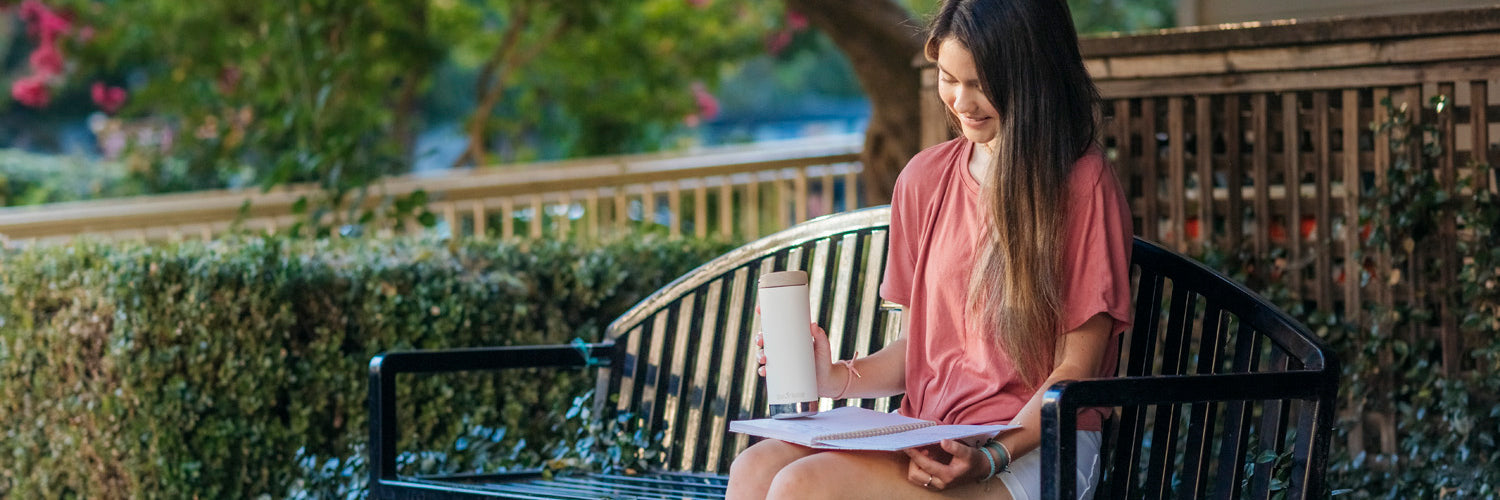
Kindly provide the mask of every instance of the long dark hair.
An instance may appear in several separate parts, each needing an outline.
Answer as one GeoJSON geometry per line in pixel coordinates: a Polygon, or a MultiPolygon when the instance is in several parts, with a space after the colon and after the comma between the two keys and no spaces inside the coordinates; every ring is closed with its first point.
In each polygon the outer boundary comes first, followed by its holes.
{"type": "Polygon", "coordinates": [[[1023,382],[1037,388],[1051,370],[1056,341],[1061,325],[1063,276],[1060,257],[1063,253],[1069,175],[1074,164],[1096,141],[1098,92],[1084,67],[1072,18],[1065,0],[947,0],[933,18],[924,52],[934,61],[943,42],[952,39],[972,53],[983,92],[998,113],[998,141],[988,179],[983,179],[988,230],[981,241],[969,287],[968,312],[978,325],[985,325],[1013,362],[1023,382]]]}

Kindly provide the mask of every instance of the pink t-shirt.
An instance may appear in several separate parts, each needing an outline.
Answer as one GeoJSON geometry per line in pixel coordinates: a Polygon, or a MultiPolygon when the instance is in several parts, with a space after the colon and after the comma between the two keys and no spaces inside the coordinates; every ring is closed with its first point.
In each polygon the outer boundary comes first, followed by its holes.
{"type": "MultiPolygon", "coordinates": [[[[984,223],[980,186],[966,168],[973,143],[961,137],[927,149],[915,156],[897,179],[892,204],[889,259],[881,289],[882,298],[902,305],[910,320],[906,361],[905,397],[900,412],[905,415],[950,424],[990,424],[1010,422],[1035,393],[1022,384],[1009,359],[989,337],[971,328],[964,312],[970,273],[976,259],[975,244],[984,223]]],[[[1097,150],[1092,150],[1075,164],[1070,179],[1064,262],[1063,332],[1075,330],[1096,314],[1105,313],[1115,321],[1111,332],[1118,336],[1130,323],[1129,269],[1132,229],[1129,207],[1112,169],[1097,150]]],[[[1113,335],[1098,375],[1113,376],[1118,360],[1118,343],[1113,335]]],[[[1087,410],[1078,415],[1079,430],[1100,430],[1103,410],[1087,410]]]]}

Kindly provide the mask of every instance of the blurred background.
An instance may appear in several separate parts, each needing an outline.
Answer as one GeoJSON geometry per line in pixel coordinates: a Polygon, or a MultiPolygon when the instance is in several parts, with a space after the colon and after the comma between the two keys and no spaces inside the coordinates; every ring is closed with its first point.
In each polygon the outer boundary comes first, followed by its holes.
{"type": "MultiPolygon", "coordinates": [[[[397,349],[598,341],[607,323],[660,285],[741,243],[819,215],[879,204],[910,155],[950,134],[917,54],[933,0],[205,0],[0,0],[0,429],[0,498],[361,498],[365,495],[366,373],[371,355],[397,349]]],[[[1344,374],[1329,482],[1351,498],[1495,498],[1500,487],[1500,376],[1500,181],[1492,169],[1500,148],[1500,7],[1487,0],[1070,0],[1088,68],[1101,90],[1101,142],[1128,192],[1137,233],[1200,260],[1271,299],[1339,350],[1344,374]]],[[[617,433],[585,422],[587,379],[425,380],[404,397],[401,473],[487,471],[510,466],[617,464],[621,450],[648,451],[651,435],[600,444],[617,433]],[[539,442],[597,444],[551,450],[539,442]]],[[[1267,452],[1256,459],[1278,471],[1289,456],[1267,452]]]]}
{"type": "MultiPolygon", "coordinates": [[[[294,1],[247,5],[236,2],[28,0],[0,3],[0,82],[10,95],[0,101],[0,173],[28,188],[7,190],[6,205],[299,181],[366,182],[369,177],[492,164],[657,151],[864,131],[871,107],[845,55],[802,14],[780,2],[721,0],[670,0],[549,2],[517,0],[294,1]]],[[[1177,7],[1171,0],[1074,0],[1074,11],[1081,32],[1133,31],[1174,26],[1177,7]]],[[[915,33],[934,1],[900,0],[915,33]]]]}

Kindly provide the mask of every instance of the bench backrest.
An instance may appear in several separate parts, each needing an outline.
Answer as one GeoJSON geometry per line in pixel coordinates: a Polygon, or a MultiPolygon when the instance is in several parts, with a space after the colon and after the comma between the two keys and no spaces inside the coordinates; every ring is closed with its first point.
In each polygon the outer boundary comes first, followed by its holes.
{"type": "Polygon", "coordinates": [[[1197,262],[1136,237],[1132,253],[1134,327],[1123,336],[1118,376],[1143,380],[1139,387],[1147,387],[1153,378],[1184,376],[1281,373],[1295,376],[1296,387],[1226,387],[1221,378],[1199,377],[1208,384],[1167,394],[1140,395],[1132,400],[1175,400],[1164,404],[1135,404],[1116,407],[1115,418],[1105,427],[1104,444],[1107,450],[1098,498],[1315,498],[1323,483],[1338,373],[1337,361],[1326,345],[1295,320],[1243,286],[1197,262]],[[1257,393],[1256,399],[1238,399],[1226,395],[1232,393],[1257,393]]]}
{"type": "MultiPolygon", "coordinates": [[[[614,409],[643,417],[650,432],[665,431],[666,466],[669,470],[726,473],[733,457],[750,443],[746,435],[727,433],[728,421],[763,417],[767,409],[765,390],[757,374],[753,336],[760,329],[755,311],[755,292],[759,275],[780,270],[807,270],[809,275],[809,291],[815,321],[827,331],[834,351],[847,358],[857,352],[868,354],[896,338],[900,311],[882,307],[877,291],[885,264],[889,209],[880,207],[820,218],[747,244],[692,271],[648,297],[610,325],[605,335],[616,342],[614,369],[602,372],[597,393],[618,395],[614,409]]],[[[896,404],[891,398],[855,402],[873,409],[894,409],[896,404]]]]}
{"type": "MultiPolygon", "coordinates": [[[[765,416],[765,389],[755,371],[753,336],[759,329],[753,296],[759,274],[788,269],[808,270],[815,320],[828,331],[834,350],[841,359],[877,350],[898,335],[899,310],[883,306],[877,294],[885,263],[889,207],[878,207],[817,219],[754,242],[705,264],[644,300],[610,326],[606,335],[617,343],[611,369],[601,371],[598,393],[616,395],[611,409],[643,417],[649,432],[664,431],[665,467],[671,471],[725,473],[734,456],[750,443],[746,436],[726,432],[728,421],[765,416]]],[[[1100,498],[1171,495],[1184,481],[1221,483],[1212,487],[1191,486],[1188,490],[1224,497],[1275,492],[1277,478],[1325,469],[1326,447],[1307,456],[1307,432],[1299,439],[1290,428],[1312,428],[1312,405],[1290,399],[1219,404],[1120,406],[1106,428],[1100,498]],[[1265,450],[1276,456],[1296,448],[1299,456],[1260,464],[1252,454],[1265,450]]],[[[1120,376],[1184,375],[1298,370],[1321,362],[1321,345],[1294,321],[1252,293],[1192,261],[1137,238],[1132,260],[1136,326],[1122,336],[1120,376]]],[[[850,402],[883,411],[900,405],[897,397],[850,402]]]]}

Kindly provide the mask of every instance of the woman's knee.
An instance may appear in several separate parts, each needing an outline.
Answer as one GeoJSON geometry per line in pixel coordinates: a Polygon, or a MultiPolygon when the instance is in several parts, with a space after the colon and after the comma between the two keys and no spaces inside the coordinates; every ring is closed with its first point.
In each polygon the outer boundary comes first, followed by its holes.
{"type": "Polygon", "coordinates": [[[774,477],[770,485],[767,498],[773,499],[820,498],[849,497],[851,493],[861,490],[860,478],[868,478],[875,470],[852,455],[839,453],[831,453],[795,461],[783,467],[774,477]]]}
{"type": "Polygon", "coordinates": [[[775,440],[766,440],[753,445],[739,454],[731,464],[730,473],[731,482],[748,482],[769,483],[778,472],[789,464],[812,453],[811,450],[775,440]]]}

